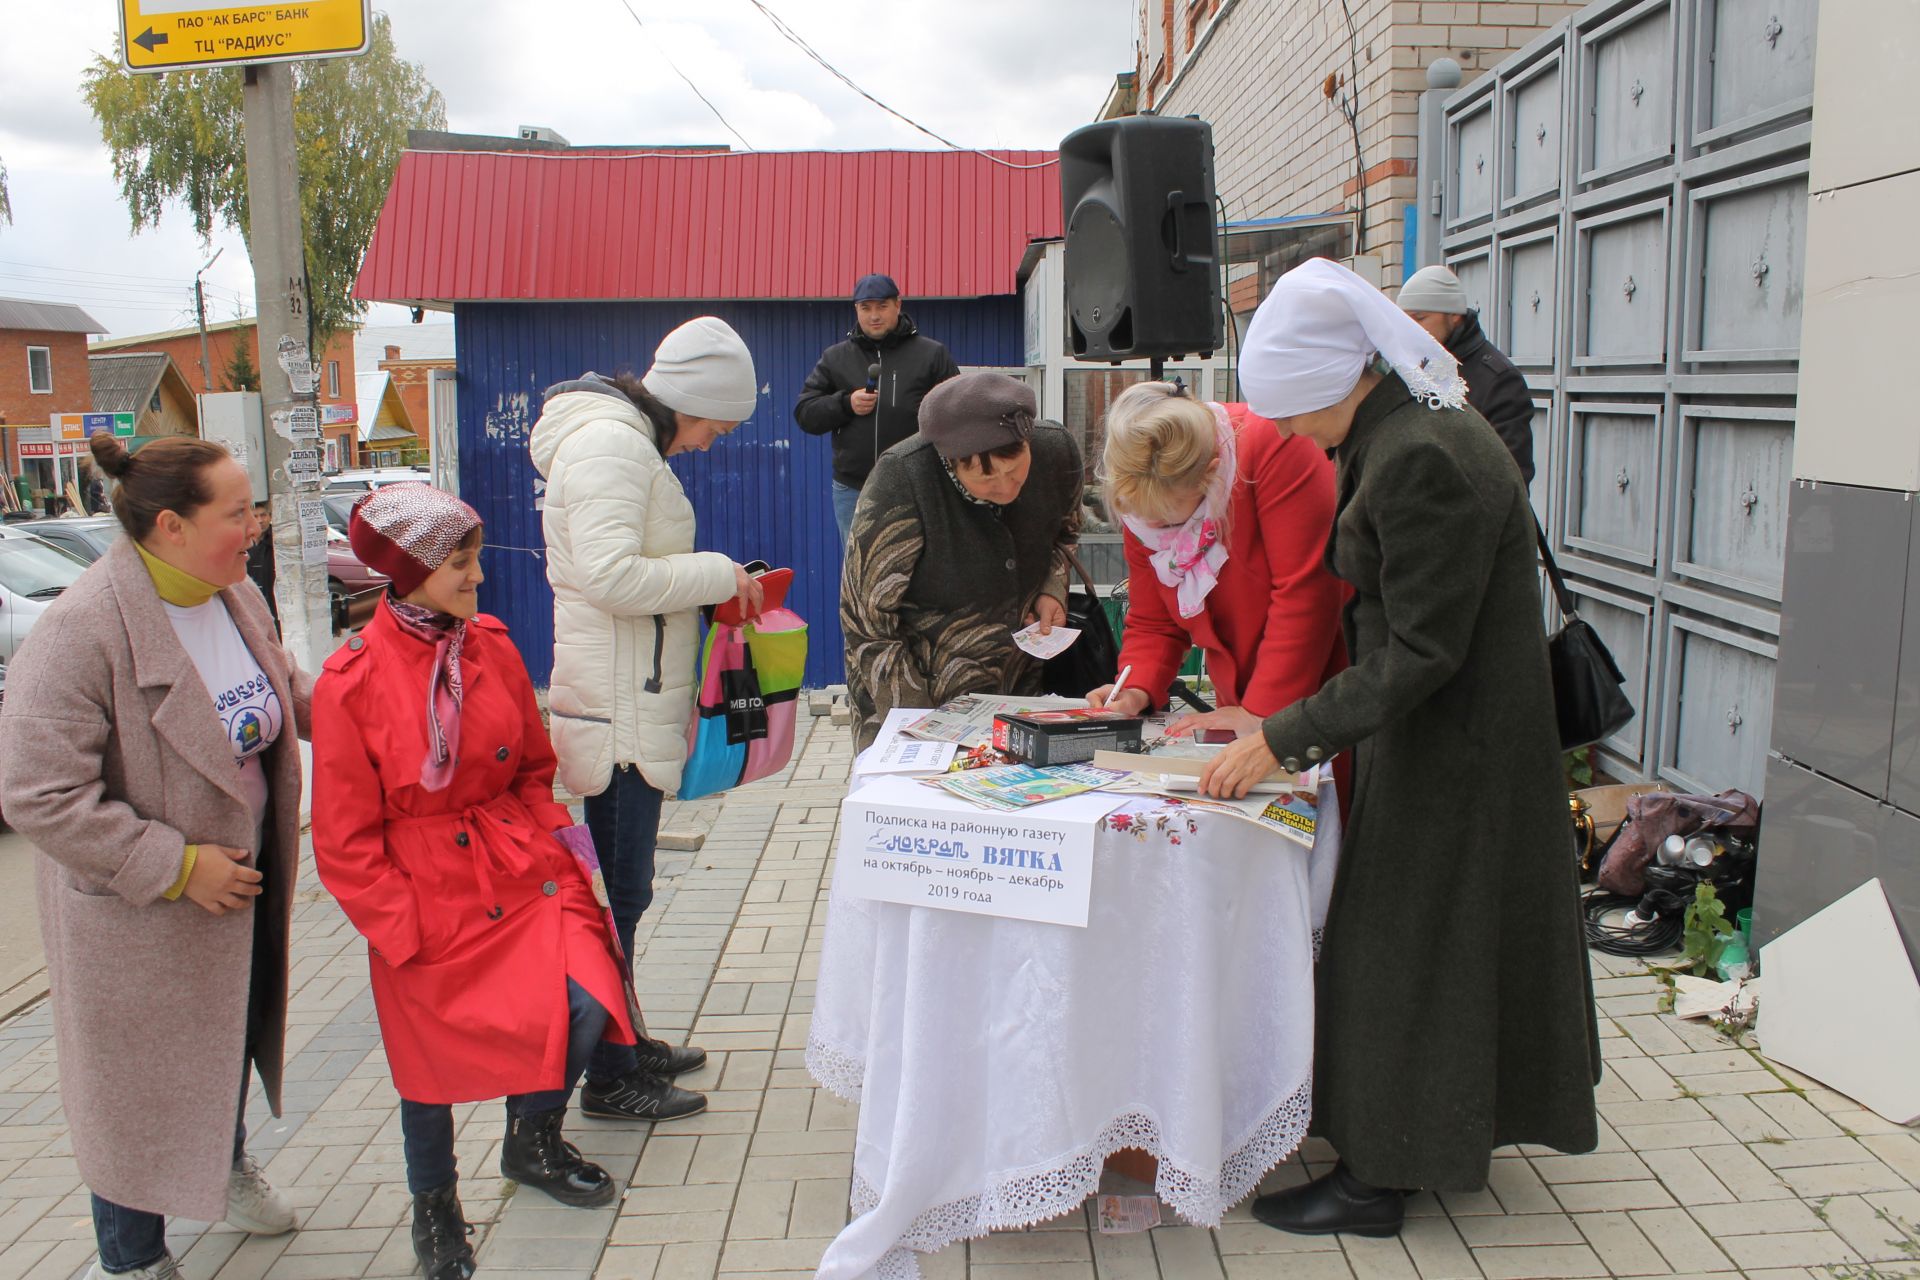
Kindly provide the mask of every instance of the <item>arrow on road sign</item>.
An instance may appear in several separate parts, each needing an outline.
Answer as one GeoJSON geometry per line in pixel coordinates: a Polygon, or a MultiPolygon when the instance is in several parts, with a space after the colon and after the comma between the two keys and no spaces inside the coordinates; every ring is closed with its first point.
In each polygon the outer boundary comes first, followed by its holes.
{"type": "Polygon", "coordinates": [[[157,34],[150,25],[141,35],[134,37],[133,42],[151,53],[156,46],[169,43],[169,36],[164,34],[157,34]]]}

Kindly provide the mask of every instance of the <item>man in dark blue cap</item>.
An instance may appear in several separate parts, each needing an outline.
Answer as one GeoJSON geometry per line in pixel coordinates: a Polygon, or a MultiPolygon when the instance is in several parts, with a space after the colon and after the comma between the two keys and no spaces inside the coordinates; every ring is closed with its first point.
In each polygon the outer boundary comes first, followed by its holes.
{"type": "Polygon", "coordinates": [[[805,383],[794,410],[795,421],[808,433],[833,437],[832,501],[841,542],[848,537],[858,496],[879,454],[916,433],[921,400],[933,387],[961,372],[943,344],[919,334],[911,318],[903,312],[900,291],[891,276],[875,273],[861,277],[853,294],[858,324],[844,340],[827,349],[805,383]]]}

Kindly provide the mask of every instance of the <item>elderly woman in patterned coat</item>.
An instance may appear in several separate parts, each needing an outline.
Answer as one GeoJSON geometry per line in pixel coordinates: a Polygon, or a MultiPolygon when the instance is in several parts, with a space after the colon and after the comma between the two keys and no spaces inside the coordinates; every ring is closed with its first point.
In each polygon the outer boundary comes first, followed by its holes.
{"type": "Polygon", "coordinates": [[[979,372],[952,378],[927,395],[920,410],[920,433],[889,450],[877,462],[856,508],[843,574],[840,614],[858,747],[869,746],[894,707],[933,707],[967,693],[1028,694],[1040,692],[1041,666],[1015,647],[1012,633],[1035,620],[1049,628],[1064,622],[1069,547],[1076,541],[1082,477],[1081,453],[1062,425],[1036,420],[1036,397],[1027,385],[1005,375],[979,372]]]}

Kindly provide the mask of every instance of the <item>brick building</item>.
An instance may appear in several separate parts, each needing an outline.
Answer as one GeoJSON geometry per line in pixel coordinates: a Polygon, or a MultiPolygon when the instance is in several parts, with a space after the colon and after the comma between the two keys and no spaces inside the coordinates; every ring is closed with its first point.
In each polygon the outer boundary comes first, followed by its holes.
{"type": "MultiPolygon", "coordinates": [[[[163,352],[170,356],[194,392],[234,390],[229,374],[236,344],[244,339],[253,369],[260,369],[256,322],[250,317],[207,326],[208,369],[203,377],[199,328],[191,327],[100,342],[89,348],[95,354],[138,351],[163,352]]],[[[330,342],[320,363],[320,374],[316,387],[322,409],[322,421],[330,426],[352,426],[356,407],[355,364],[352,333],[342,333],[330,342]]]]}
{"type": "MultiPolygon", "coordinates": [[[[1138,109],[1165,115],[1197,115],[1213,124],[1216,153],[1216,185],[1231,223],[1327,213],[1365,214],[1349,253],[1380,259],[1380,281],[1391,286],[1404,278],[1405,207],[1416,198],[1417,111],[1428,63],[1442,56],[1457,60],[1469,80],[1581,6],[1571,3],[1434,2],[1430,0],[1348,0],[1344,6],[1320,0],[1134,0],[1140,35],[1134,83],[1138,109]],[[1354,103],[1354,123],[1345,112],[1354,103]]],[[[1236,312],[1251,300],[1236,297],[1236,312]]]]}
{"type": "MultiPolygon", "coordinates": [[[[47,428],[53,414],[92,411],[93,405],[86,338],[105,329],[78,306],[0,298],[0,423],[4,423],[4,457],[8,478],[22,474],[23,464],[19,449],[22,432],[32,438],[30,449],[52,448],[47,428]]],[[[27,460],[25,468],[38,489],[52,486],[52,458],[27,460]]]]}

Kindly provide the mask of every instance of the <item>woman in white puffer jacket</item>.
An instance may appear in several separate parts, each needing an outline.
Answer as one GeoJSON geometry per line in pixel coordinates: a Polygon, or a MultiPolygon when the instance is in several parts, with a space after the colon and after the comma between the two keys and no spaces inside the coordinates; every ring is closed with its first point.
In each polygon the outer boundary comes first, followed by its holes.
{"type": "MultiPolygon", "coordinates": [[[[698,608],[738,597],[753,611],[761,589],[740,566],[721,553],[694,551],[694,511],[665,457],[708,448],[750,415],[758,397],[752,359],[738,333],[716,318],[702,316],[665,337],[645,378],[586,376],[551,387],[530,439],[531,460],[546,480],[543,515],[548,577],[555,596],[555,650],[548,705],[562,784],[583,798],[621,942],[631,963],[636,924],[651,900],[655,850],[663,794],[679,786],[693,707],[698,608]]],[[[689,1101],[669,1078],[703,1065],[705,1052],[642,1038],[636,1047],[602,1043],[589,1065],[580,1103],[585,1116],[653,1120],[684,1114],[689,1101]]]]}

